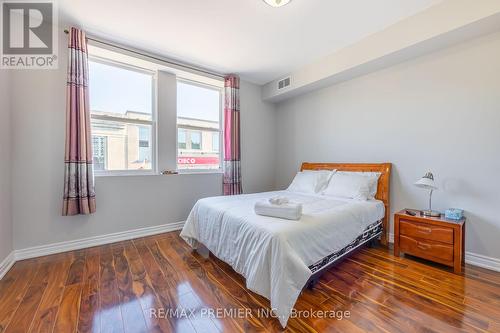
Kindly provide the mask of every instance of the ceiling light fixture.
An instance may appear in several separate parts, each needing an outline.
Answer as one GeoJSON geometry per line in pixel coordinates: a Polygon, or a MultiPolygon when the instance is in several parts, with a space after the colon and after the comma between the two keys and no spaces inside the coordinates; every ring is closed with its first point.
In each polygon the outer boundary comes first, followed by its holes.
{"type": "Polygon", "coordinates": [[[280,7],[285,5],[289,3],[292,0],[262,0],[265,2],[269,5],[273,7],[280,7]]]}

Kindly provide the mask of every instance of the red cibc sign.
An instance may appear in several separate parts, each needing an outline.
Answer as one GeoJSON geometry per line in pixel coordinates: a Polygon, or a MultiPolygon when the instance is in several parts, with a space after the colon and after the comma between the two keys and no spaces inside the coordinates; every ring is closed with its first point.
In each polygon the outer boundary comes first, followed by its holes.
{"type": "Polygon", "coordinates": [[[212,165],[214,164],[218,165],[219,163],[219,158],[217,157],[179,157],[178,160],[178,164],[185,164],[206,165],[212,165]]]}

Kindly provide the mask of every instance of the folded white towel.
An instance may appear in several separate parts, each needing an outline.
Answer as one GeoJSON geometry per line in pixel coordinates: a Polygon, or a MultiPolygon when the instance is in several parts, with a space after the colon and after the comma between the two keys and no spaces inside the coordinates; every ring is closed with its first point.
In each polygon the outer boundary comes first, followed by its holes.
{"type": "Polygon", "coordinates": [[[302,215],[302,204],[290,202],[279,205],[271,204],[269,201],[263,200],[255,203],[254,209],[256,214],[260,215],[273,217],[292,220],[299,220],[302,215]]]}
{"type": "Polygon", "coordinates": [[[277,196],[269,199],[269,203],[276,205],[281,205],[289,203],[289,199],[286,197],[281,196],[277,196]]]}

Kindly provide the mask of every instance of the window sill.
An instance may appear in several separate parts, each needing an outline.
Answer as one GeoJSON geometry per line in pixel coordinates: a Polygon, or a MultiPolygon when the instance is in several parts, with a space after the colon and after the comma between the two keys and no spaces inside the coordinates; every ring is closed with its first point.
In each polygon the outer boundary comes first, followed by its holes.
{"type": "Polygon", "coordinates": [[[95,173],[95,178],[118,177],[132,177],[155,176],[167,176],[190,175],[202,175],[213,174],[217,175],[218,174],[222,175],[224,172],[221,170],[191,170],[187,171],[176,171],[179,173],[171,174],[164,174],[152,172],[119,172],[99,173],[95,173]]]}
{"type": "Polygon", "coordinates": [[[95,177],[108,177],[125,176],[129,177],[130,176],[153,176],[158,174],[156,172],[150,171],[111,171],[107,172],[96,172],[94,173],[95,177]]]}
{"type": "Polygon", "coordinates": [[[177,175],[182,175],[199,174],[222,174],[224,173],[223,170],[177,170],[177,175]]]}

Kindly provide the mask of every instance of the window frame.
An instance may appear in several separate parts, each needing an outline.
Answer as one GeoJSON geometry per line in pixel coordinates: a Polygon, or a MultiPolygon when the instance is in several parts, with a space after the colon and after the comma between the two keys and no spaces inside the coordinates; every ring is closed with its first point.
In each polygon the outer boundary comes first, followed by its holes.
{"type": "MultiPolygon", "coordinates": [[[[90,110],[90,115],[91,125],[93,119],[105,121],[111,121],[123,124],[135,124],[141,126],[151,126],[151,169],[146,170],[140,169],[110,170],[94,170],[94,174],[96,177],[107,176],[119,176],[130,175],[134,176],[143,175],[154,175],[158,173],[157,133],[158,129],[157,90],[157,71],[111,59],[95,55],[89,54],[88,57],[88,61],[96,62],[104,65],[111,66],[126,70],[134,71],[143,74],[151,75],[152,80],[151,103],[152,109],[151,120],[131,119],[124,120],[123,118],[106,115],[98,115],[94,114],[90,110]]],[[[92,129],[91,131],[91,136],[93,136],[92,129]]]]}
{"type": "Polygon", "coordinates": [[[207,131],[206,127],[192,126],[179,126],[178,121],[178,112],[176,112],[176,170],[179,174],[200,173],[215,173],[220,174],[224,172],[223,165],[224,140],[223,139],[224,126],[223,121],[224,103],[224,87],[211,84],[191,79],[185,78],[181,76],[177,76],[177,84],[179,82],[196,86],[203,88],[215,90],[219,92],[219,130],[213,130],[212,133],[219,133],[219,151],[217,152],[219,155],[219,169],[179,169],[179,165],[178,161],[179,157],[179,150],[178,146],[179,142],[178,133],[180,128],[186,130],[186,148],[191,146],[190,132],[187,136],[189,130],[200,131],[201,133],[201,139],[200,144],[202,149],[203,135],[203,131],[207,131]]]}

